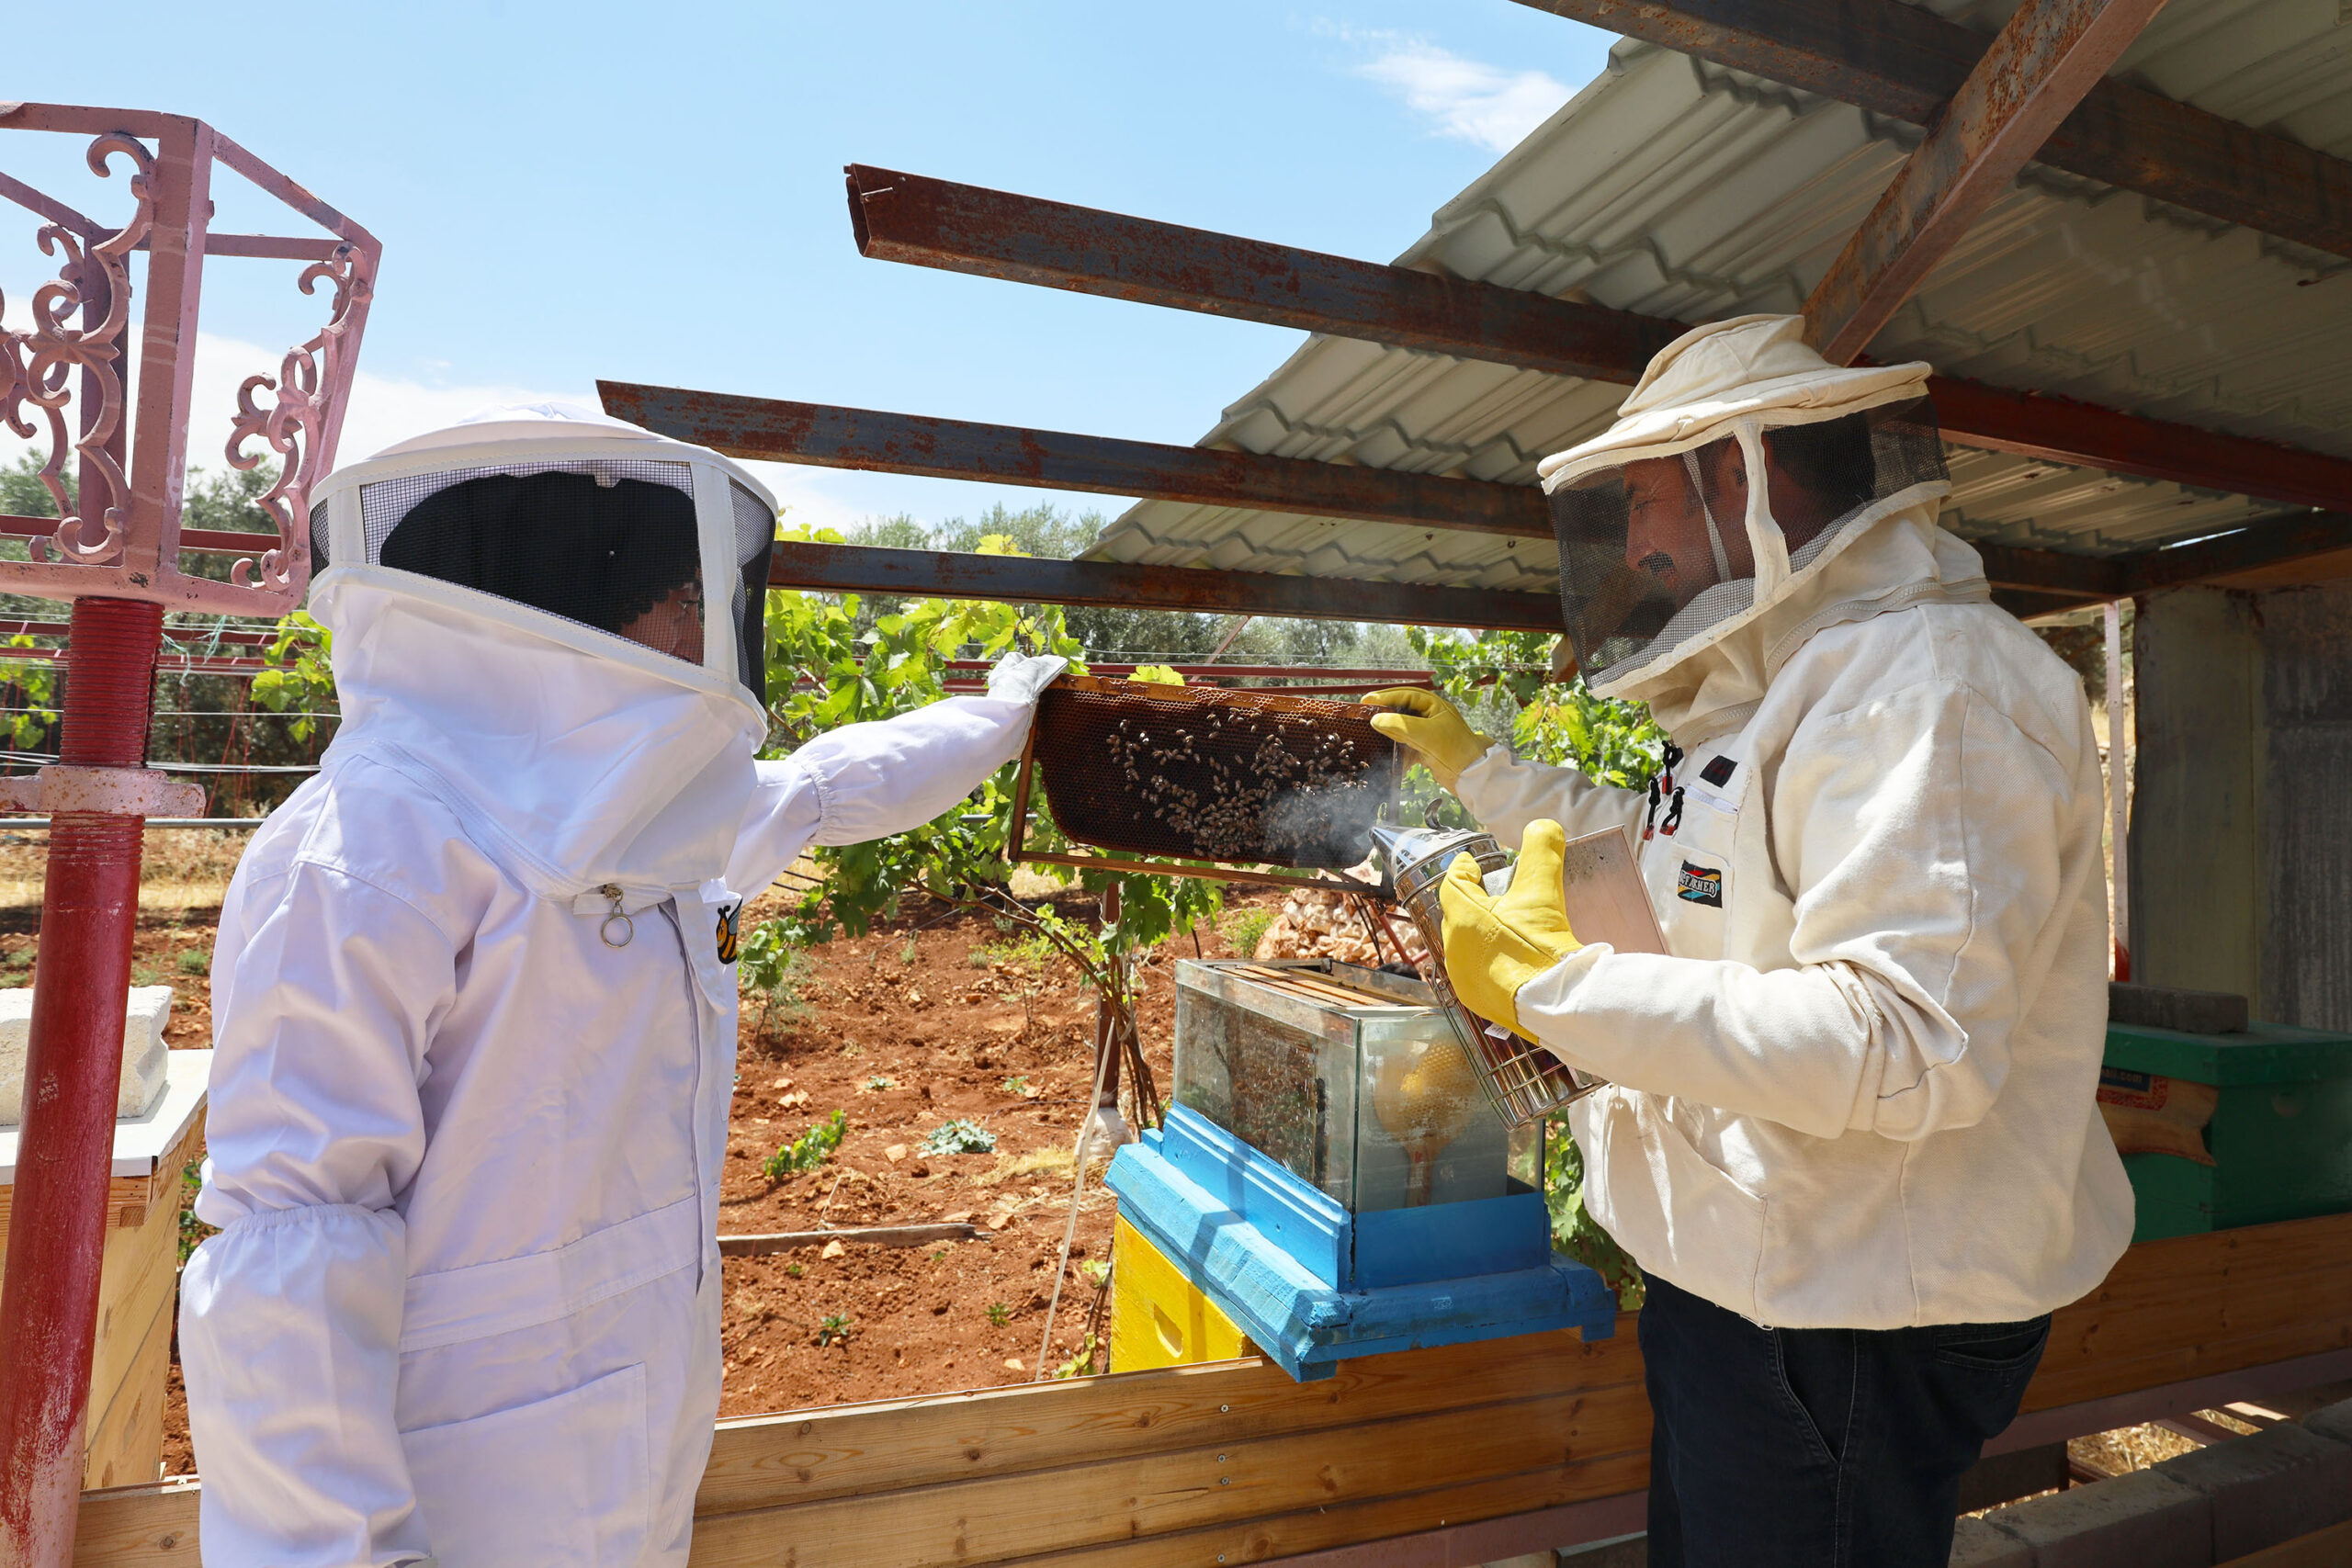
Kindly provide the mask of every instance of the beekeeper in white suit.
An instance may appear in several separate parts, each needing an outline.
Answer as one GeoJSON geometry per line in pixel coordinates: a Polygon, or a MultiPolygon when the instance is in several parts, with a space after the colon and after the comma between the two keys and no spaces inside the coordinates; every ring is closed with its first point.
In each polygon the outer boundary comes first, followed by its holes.
{"type": "Polygon", "coordinates": [[[1600,787],[1573,771],[1515,761],[1429,694],[1384,693],[1378,727],[1409,745],[1521,858],[1510,893],[1489,899],[1473,876],[1444,887],[1448,973],[1466,1004],[1611,1083],[1571,1109],[1590,1213],[1639,1262],[1650,1284],[1639,1325],[1654,1415],[1651,1564],[1943,1564],[1950,1550],[1957,1479],[2014,1415],[2057,1307],[2094,1288],[2129,1241],[2132,1197],[2094,1104],[2103,1044],[2107,948],[2100,758],[2079,682],[2030,631],[1991,604],[1979,557],[1935,521],[1948,484],[1921,364],[1838,369],[1804,344],[1797,317],[1751,316],[1693,330],[1659,353],[1606,433],[1540,465],[1557,527],[1567,634],[1594,692],[1643,701],[1673,740],[1648,791],[1600,787]],[[1669,955],[1578,945],[1561,908],[1560,842],[1611,828],[1631,836],[1669,955]]]}
{"type": "Polygon", "coordinates": [[[318,1568],[437,1562],[443,1568],[682,1564],[720,1393],[718,1201],[736,1052],[738,914],[807,846],[885,836],[934,818],[1022,749],[1038,692],[1062,660],[1008,657],[986,694],[829,733],[779,762],[753,762],[766,732],[762,612],[775,508],[755,479],[715,453],[556,405],[508,412],[404,443],[328,479],[314,502],[315,616],[330,629],[343,724],[319,772],[257,832],[226,897],[214,959],[215,1056],[200,1218],[222,1228],[192,1258],[182,1287],[181,1344],[202,1496],[201,1552],[219,1568],[318,1568]]]}

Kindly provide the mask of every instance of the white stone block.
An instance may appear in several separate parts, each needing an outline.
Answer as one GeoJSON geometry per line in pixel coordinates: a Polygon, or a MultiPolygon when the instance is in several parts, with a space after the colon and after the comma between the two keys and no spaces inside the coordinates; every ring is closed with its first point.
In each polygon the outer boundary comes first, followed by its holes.
{"type": "MultiPolygon", "coordinates": [[[[164,1034],[175,992],[170,987],[130,987],[123,1038],[121,1076],[117,1109],[118,1120],[145,1114],[164,1090],[166,1051],[164,1034]]],[[[20,1123],[34,989],[28,987],[0,987],[0,1127],[20,1123]]]]}

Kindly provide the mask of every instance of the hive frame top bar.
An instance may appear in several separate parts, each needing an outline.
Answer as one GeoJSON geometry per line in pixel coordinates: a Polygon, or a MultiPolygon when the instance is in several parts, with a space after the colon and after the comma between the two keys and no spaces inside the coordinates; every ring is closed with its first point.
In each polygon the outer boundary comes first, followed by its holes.
{"type": "MultiPolygon", "coordinates": [[[[1035,763],[1035,730],[1034,726],[1023,750],[1016,783],[1012,835],[1006,850],[1008,864],[1047,863],[1103,872],[1193,877],[1273,886],[1318,888],[1393,902],[1393,890],[1385,866],[1378,883],[1368,883],[1340,874],[1107,855],[1081,855],[1028,849],[1025,841],[1035,763]]],[[[1286,695],[1281,693],[1182,686],[1066,673],[1053,684],[1085,692],[1289,712],[1311,711],[1329,704],[1331,699],[1286,695]]]]}

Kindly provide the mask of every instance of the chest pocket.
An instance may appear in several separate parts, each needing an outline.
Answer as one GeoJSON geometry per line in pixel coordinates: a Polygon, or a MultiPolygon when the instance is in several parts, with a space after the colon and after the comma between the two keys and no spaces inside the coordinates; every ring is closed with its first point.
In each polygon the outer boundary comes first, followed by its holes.
{"type": "Polygon", "coordinates": [[[1643,845],[1642,874],[1671,953],[1712,960],[1724,956],[1728,917],[1736,896],[1734,850],[1739,819],[1749,791],[1752,771],[1737,759],[1700,751],[1677,770],[1680,809],[1661,812],[1658,830],[1643,845]]]}

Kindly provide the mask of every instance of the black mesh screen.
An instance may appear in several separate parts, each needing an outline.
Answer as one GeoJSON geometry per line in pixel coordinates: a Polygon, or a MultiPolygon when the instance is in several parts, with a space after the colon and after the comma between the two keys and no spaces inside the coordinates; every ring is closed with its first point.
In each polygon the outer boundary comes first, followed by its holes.
{"type": "Polygon", "coordinates": [[[1035,726],[1034,754],[1053,820],[1073,840],[1103,849],[1184,859],[1339,870],[1358,864],[1371,852],[1371,828],[1385,807],[1392,820],[1400,763],[1395,744],[1370,727],[1376,710],[1354,703],[1065,676],[1042,694],[1035,726]]]}
{"type": "Polygon", "coordinates": [[[490,593],[635,640],[692,662],[703,660],[703,615],[699,543],[692,496],[666,485],[625,478],[606,483],[588,474],[546,472],[524,476],[495,473],[439,490],[407,512],[382,542],[380,564],[490,593]]]}
{"type": "MultiPolygon", "coordinates": [[[[1584,475],[1548,496],[1559,549],[1562,614],[1581,670],[1589,678],[1627,662],[1650,660],[1754,605],[1754,567],[1746,532],[1746,458],[1735,437],[1726,436],[1686,454],[1638,458],[1584,475]]],[[[1869,508],[1913,486],[1948,477],[1932,405],[1923,397],[1811,424],[1768,426],[1759,433],[1767,460],[1762,483],[1768,511],[1782,532],[1793,573],[1804,571],[1869,508]]]]}
{"type": "Polygon", "coordinates": [[[756,495],[730,480],[729,487],[739,573],[731,588],[731,624],[738,627],[739,668],[743,683],[764,706],[766,697],[764,616],[769,569],[775,531],[775,516],[756,495]]]}

